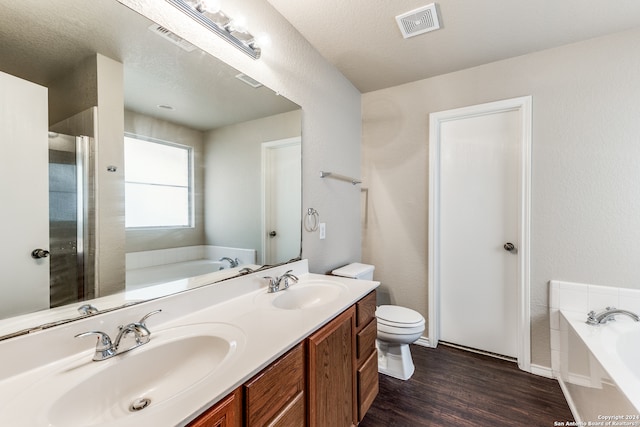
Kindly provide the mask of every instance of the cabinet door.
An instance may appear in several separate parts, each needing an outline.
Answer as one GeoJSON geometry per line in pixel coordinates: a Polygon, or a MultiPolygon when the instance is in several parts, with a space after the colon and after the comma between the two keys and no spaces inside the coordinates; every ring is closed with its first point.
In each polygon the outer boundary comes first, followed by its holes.
{"type": "Polygon", "coordinates": [[[195,420],[188,425],[188,427],[239,427],[242,425],[241,418],[242,402],[241,389],[238,389],[232,393],[201,415],[195,420]]]}
{"type": "Polygon", "coordinates": [[[355,326],[355,308],[351,307],[314,334],[308,339],[309,365],[309,426],[314,427],[342,427],[354,425],[356,414],[354,414],[355,404],[355,355],[353,350],[355,346],[354,330],[355,326]]]}

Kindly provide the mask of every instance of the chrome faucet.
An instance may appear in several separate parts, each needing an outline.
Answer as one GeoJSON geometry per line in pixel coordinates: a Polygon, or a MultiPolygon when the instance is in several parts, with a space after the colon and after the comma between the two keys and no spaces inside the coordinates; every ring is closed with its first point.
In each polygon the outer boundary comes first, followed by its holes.
{"type": "Polygon", "coordinates": [[[225,261],[229,262],[231,268],[237,267],[239,265],[239,261],[238,258],[232,259],[229,257],[223,257],[218,260],[220,261],[225,261]]]}
{"type": "Polygon", "coordinates": [[[107,333],[99,331],[90,331],[78,334],[74,337],[77,338],[93,335],[98,335],[98,338],[95,351],[93,358],[94,361],[102,361],[131,350],[149,342],[151,333],[145,323],[148,318],[153,315],[161,312],[163,310],[156,310],[147,314],[138,322],[131,323],[126,325],[120,325],[118,334],[113,342],[107,333]],[[136,343],[124,350],[119,351],[120,344],[123,338],[127,337],[129,334],[133,334],[136,343]]]}
{"type": "Polygon", "coordinates": [[[640,316],[630,311],[625,310],[621,309],[617,309],[614,307],[606,307],[605,310],[597,314],[595,311],[589,311],[588,316],[586,323],[590,325],[599,325],[604,324],[610,321],[615,321],[615,315],[622,314],[632,318],[636,322],[640,321],[640,316]]]}
{"type": "Polygon", "coordinates": [[[80,306],[77,310],[80,314],[80,315],[85,316],[98,313],[99,311],[96,307],[90,304],[85,304],[80,306]]]}
{"type": "Polygon", "coordinates": [[[262,278],[269,280],[268,293],[273,293],[277,292],[281,290],[288,289],[289,285],[289,279],[293,280],[294,283],[298,281],[298,277],[292,274],[293,270],[289,270],[279,277],[266,276],[262,278]],[[280,289],[281,284],[284,286],[280,289]]]}

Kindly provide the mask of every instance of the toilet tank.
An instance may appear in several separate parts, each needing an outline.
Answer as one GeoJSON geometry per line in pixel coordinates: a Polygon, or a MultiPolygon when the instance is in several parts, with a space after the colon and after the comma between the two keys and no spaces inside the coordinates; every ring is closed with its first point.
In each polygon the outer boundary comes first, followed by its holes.
{"type": "Polygon", "coordinates": [[[357,279],[362,280],[373,280],[373,274],[375,266],[366,264],[358,263],[352,263],[339,268],[332,271],[332,274],[338,276],[357,279]]]}

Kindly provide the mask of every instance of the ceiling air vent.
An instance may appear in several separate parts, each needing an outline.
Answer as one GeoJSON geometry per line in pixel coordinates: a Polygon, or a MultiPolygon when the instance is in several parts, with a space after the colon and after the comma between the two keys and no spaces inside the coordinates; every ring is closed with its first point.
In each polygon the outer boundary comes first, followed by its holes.
{"type": "Polygon", "coordinates": [[[411,37],[421,34],[439,29],[440,27],[437,11],[436,4],[433,3],[428,5],[397,16],[396,19],[401,32],[405,39],[411,37]]]}
{"type": "Polygon", "coordinates": [[[248,85],[254,88],[258,88],[262,86],[262,84],[258,81],[246,75],[246,74],[241,73],[234,76],[238,79],[248,85]]]}
{"type": "Polygon", "coordinates": [[[187,52],[191,52],[197,48],[195,46],[173,33],[167,29],[157,24],[154,24],[147,28],[152,32],[156,34],[178,46],[187,52]]]}

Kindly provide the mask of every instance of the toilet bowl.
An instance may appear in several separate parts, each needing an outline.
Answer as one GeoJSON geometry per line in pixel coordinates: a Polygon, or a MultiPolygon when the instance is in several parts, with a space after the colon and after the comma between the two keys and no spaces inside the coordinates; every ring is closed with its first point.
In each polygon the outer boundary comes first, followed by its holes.
{"type": "MultiPolygon", "coordinates": [[[[383,374],[404,380],[410,379],[415,370],[410,351],[409,345],[421,337],[425,329],[425,319],[417,312],[408,308],[392,305],[381,305],[376,309],[377,331],[376,347],[378,351],[378,371],[383,374]]],[[[360,263],[353,263],[334,270],[331,273],[338,276],[365,280],[373,280],[374,266],[360,263]]]]}
{"type": "Polygon", "coordinates": [[[415,369],[410,350],[409,345],[420,338],[425,329],[425,319],[418,312],[404,307],[391,305],[380,305],[376,311],[377,326],[378,328],[376,346],[378,350],[378,372],[403,380],[409,379],[413,374],[415,369]]]}

